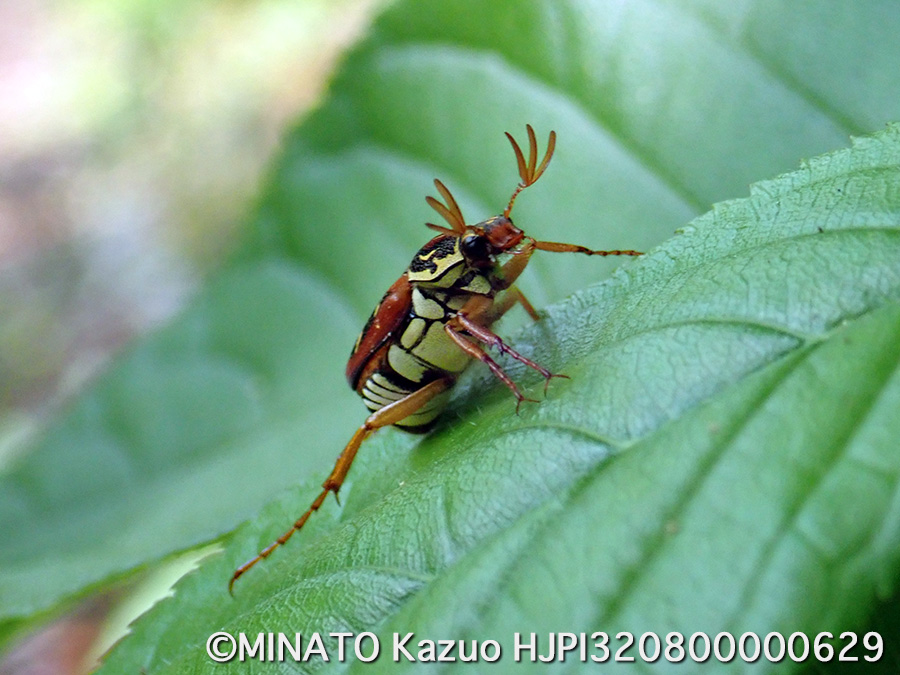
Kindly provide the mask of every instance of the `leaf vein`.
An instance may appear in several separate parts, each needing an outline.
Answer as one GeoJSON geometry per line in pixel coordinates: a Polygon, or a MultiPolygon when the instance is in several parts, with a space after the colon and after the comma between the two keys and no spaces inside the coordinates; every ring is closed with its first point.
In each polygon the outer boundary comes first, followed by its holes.
{"type": "MultiPolygon", "coordinates": [[[[846,458],[852,439],[872,413],[875,404],[891,380],[892,375],[896,372],[896,368],[883,376],[879,386],[870,390],[864,402],[865,408],[846,428],[843,434],[837,434],[832,438],[829,466],[821,471],[815,478],[815,483],[787,509],[780,527],[765,545],[757,560],[756,564],[741,592],[736,612],[725,622],[734,630],[742,614],[746,613],[750,600],[757,591],[774,556],[776,549],[787,537],[798,533],[797,518],[803,508],[820,489],[842,459],[846,458]]],[[[817,345],[804,355],[806,359],[817,350],[817,345]]]]}

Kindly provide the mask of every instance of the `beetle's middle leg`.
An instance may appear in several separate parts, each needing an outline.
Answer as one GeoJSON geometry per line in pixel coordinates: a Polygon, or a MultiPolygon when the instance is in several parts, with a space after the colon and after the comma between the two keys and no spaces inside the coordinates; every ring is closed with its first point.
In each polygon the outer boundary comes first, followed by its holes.
{"type": "Polygon", "coordinates": [[[486,365],[496,377],[502,381],[512,392],[517,400],[516,413],[518,414],[521,403],[525,401],[538,402],[537,400],[525,397],[514,382],[480,345],[473,342],[462,334],[463,328],[456,321],[458,315],[444,326],[445,331],[458,347],[471,357],[480,361],[486,365]]]}
{"type": "MultiPolygon", "coordinates": [[[[495,320],[498,310],[496,303],[486,296],[473,296],[445,326],[445,330],[454,342],[471,356],[485,363],[498,378],[513,392],[517,399],[517,412],[521,402],[528,400],[503,370],[481,347],[470,340],[467,335],[488,347],[492,347],[539,372],[545,379],[545,392],[550,380],[554,377],[568,377],[564,375],[555,374],[519,353],[508,345],[487,326],[495,320]]],[[[501,305],[499,311],[501,315],[514,303],[521,300],[515,296],[507,296],[507,301],[501,305]]]]}
{"type": "Polygon", "coordinates": [[[463,330],[488,347],[492,347],[502,354],[505,354],[540,373],[545,379],[545,393],[551,379],[555,377],[568,379],[568,375],[553,373],[534,361],[524,356],[505,343],[500,336],[474,319],[463,308],[448,324],[446,329],[452,334],[463,330]]]}
{"type": "Polygon", "coordinates": [[[491,325],[503,316],[517,303],[521,304],[524,309],[534,321],[539,321],[541,317],[527,298],[517,286],[513,285],[498,295],[498,298],[481,312],[477,320],[485,325],[491,325]]]}

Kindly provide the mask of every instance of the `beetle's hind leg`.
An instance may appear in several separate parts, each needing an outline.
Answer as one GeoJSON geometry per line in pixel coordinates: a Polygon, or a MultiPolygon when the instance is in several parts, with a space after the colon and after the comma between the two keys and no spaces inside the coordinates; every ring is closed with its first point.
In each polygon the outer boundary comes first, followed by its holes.
{"type": "Polygon", "coordinates": [[[270,556],[276,549],[285,544],[292,535],[303,527],[312,514],[320,508],[330,492],[334,492],[336,498],[363,441],[375,431],[380,428],[393,425],[418,411],[436,396],[450,388],[454,382],[454,378],[446,377],[432,382],[400,399],[372,413],[358,429],[338,457],[331,472],[322,485],[322,490],[310,506],[297,520],[290,529],[251,559],[236,569],[228,585],[229,593],[232,593],[234,582],[260,561],[270,556]]]}

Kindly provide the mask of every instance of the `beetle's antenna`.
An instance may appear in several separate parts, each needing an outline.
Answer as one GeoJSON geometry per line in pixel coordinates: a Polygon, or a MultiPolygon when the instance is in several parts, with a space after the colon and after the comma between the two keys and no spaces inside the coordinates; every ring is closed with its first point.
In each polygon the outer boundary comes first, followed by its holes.
{"type": "Polygon", "coordinates": [[[449,235],[458,236],[458,234],[456,231],[449,228],[431,223],[426,222],[425,225],[429,228],[438,232],[449,235]]]}
{"type": "Polygon", "coordinates": [[[436,230],[453,234],[461,235],[465,233],[465,220],[457,203],[450,192],[440,180],[435,179],[434,183],[438,191],[446,202],[446,206],[435,198],[430,196],[426,196],[426,202],[440,214],[448,223],[451,227],[449,231],[445,228],[431,224],[426,224],[431,228],[436,230]]]}
{"type": "Polygon", "coordinates": [[[537,143],[534,131],[530,124],[526,124],[526,128],[529,140],[529,157],[527,163],[520,147],[510,133],[505,132],[513,148],[516,157],[518,169],[521,180],[513,193],[503,214],[504,218],[509,218],[515,201],[520,192],[536,182],[546,170],[555,149],[556,137],[555,131],[550,131],[547,150],[540,164],[537,164],[537,143]]]}

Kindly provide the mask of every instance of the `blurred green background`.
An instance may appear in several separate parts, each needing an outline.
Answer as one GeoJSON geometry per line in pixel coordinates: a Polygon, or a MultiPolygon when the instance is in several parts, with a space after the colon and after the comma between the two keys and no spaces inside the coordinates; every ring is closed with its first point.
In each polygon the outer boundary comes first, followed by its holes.
{"type": "Polygon", "coordinates": [[[186,2],[59,2],[30,0],[0,5],[0,405],[0,445],[7,454],[31,421],[74,391],[125,341],[170,317],[208,271],[231,250],[238,224],[250,209],[264,169],[280,143],[285,127],[318,99],[340,53],[366,25],[376,4],[373,0],[276,0],[257,2],[190,0],[186,2]]]}
{"type": "MultiPolygon", "coordinates": [[[[25,0],[0,4],[0,469],[7,464],[47,418],[88,382],[123,344],[167,320],[181,307],[204,277],[233,249],[241,220],[251,211],[262,177],[288,128],[319,99],[342,52],[365,29],[379,3],[375,0],[269,0],[257,1],[165,0],[81,1],[25,0]]],[[[85,649],[94,641],[109,604],[104,598],[86,605],[23,643],[0,663],[0,672],[81,672],[85,649]]],[[[127,622],[140,607],[131,607],[118,620],[127,622]]],[[[162,577],[165,586],[176,571],[162,577]]]]}

